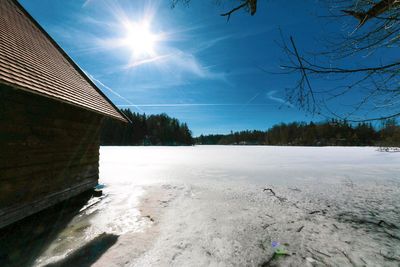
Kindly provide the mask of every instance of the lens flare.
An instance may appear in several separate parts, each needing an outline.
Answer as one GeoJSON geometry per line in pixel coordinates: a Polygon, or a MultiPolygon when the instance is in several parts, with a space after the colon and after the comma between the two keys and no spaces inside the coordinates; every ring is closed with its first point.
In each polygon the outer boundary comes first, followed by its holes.
{"type": "Polygon", "coordinates": [[[154,56],[156,53],[155,49],[157,42],[161,39],[158,35],[152,32],[150,23],[145,20],[138,22],[126,22],[124,26],[126,34],[122,41],[124,46],[130,48],[135,55],[140,56],[154,56]]]}

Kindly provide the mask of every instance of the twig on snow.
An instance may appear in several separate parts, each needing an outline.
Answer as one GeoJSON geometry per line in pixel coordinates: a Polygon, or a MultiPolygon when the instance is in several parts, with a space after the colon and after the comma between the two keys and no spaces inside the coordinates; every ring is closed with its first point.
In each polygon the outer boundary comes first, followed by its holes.
{"type": "Polygon", "coordinates": [[[266,224],[261,227],[264,229],[265,229],[274,224],[276,223],[269,223],[271,224],[266,224]]]}
{"type": "Polygon", "coordinates": [[[312,211],[308,213],[310,214],[313,215],[311,214],[322,213],[324,216],[326,214],[326,210],[314,210],[316,211],[312,211]]]}
{"type": "Polygon", "coordinates": [[[297,188],[289,188],[290,190],[298,192],[301,192],[301,190],[297,188]]]}
{"type": "Polygon", "coordinates": [[[272,190],[274,189],[269,188],[265,188],[264,187],[263,192],[267,191],[271,192],[272,196],[276,197],[280,202],[283,202],[287,200],[285,197],[281,197],[276,195],[276,193],[272,190]]]}
{"type": "Polygon", "coordinates": [[[276,196],[275,191],[274,193],[273,189],[269,188],[265,188],[264,187],[263,192],[268,191],[269,191],[274,195],[272,196],[276,196]]]}
{"type": "Polygon", "coordinates": [[[320,254],[330,258],[331,256],[325,253],[313,248],[310,249],[312,249],[316,252],[320,254]]]}
{"type": "Polygon", "coordinates": [[[347,253],[341,250],[340,250],[342,253],[353,266],[357,266],[354,262],[347,254],[347,253]]]}
{"type": "Polygon", "coordinates": [[[376,224],[380,226],[381,226],[385,224],[385,225],[391,227],[389,228],[393,228],[397,229],[399,228],[395,225],[391,223],[387,223],[386,221],[382,220],[381,220],[376,224]]]}

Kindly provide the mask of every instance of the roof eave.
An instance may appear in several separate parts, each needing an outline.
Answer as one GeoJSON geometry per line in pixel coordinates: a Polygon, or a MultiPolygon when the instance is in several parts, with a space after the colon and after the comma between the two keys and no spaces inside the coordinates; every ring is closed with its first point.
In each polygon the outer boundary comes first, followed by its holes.
{"type": "MultiPolygon", "coordinates": [[[[65,58],[71,65],[90,85],[121,115],[121,118],[118,118],[109,114],[103,113],[93,109],[84,106],[76,105],[80,107],[103,115],[111,118],[118,119],[124,122],[129,123],[131,122],[127,116],[117,107],[115,105],[97,86],[85,73],[68,55],[57,43],[44,29],[25,9],[17,0],[12,0],[20,10],[22,12],[29,18],[32,22],[46,37],[65,58]]],[[[61,101],[73,105],[75,105],[68,101],[61,101]]],[[[61,99],[55,98],[53,98],[59,100],[61,99]]]]}

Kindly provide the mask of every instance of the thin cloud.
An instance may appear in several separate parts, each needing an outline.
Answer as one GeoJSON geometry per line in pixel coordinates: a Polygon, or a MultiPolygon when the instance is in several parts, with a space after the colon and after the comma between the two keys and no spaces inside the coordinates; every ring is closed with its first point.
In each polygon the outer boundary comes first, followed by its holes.
{"type": "Polygon", "coordinates": [[[196,53],[201,52],[213,47],[219,43],[221,42],[232,38],[232,35],[225,35],[227,36],[223,36],[208,40],[200,43],[197,47],[193,49],[193,53],[196,53]]]}
{"type": "Polygon", "coordinates": [[[267,98],[274,101],[287,106],[287,107],[294,108],[294,105],[287,101],[279,97],[274,96],[277,92],[276,90],[272,90],[267,93],[267,98]]]}
{"type": "Polygon", "coordinates": [[[153,63],[155,62],[164,60],[171,56],[170,54],[165,54],[167,55],[162,55],[156,56],[149,58],[141,60],[136,61],[125,66],[126,69],[130,69],[133,68],[146,64],[153,63]]]}
{"type": "Polygon", "coordinates": [[[84,8],[92,2],[94,0],[87,0],[83,3],[82,8],[84,8]]]}
{"type": "Polygon", "coordinates": [[[207,79],[224,79],[224,74],[211,71],[208,67],[202,65],[194,54],[186,52],[180,50],[176,50],[175,56],[170,58],[169,67],[175,71],[182,74],[190,73],[200,78],[207,79]]]}
{"type": "Polygon", "coordinates": [[[122,68],[126,70],[132,70],[146,64],[150,64],[157,68],[160,72],[161,77],[167,77],[174,80],[183,81],[190,79],[192,77],[211,80],[219,80],[228,83],[225,73],[213,71],[211,66],[204,66],[193,53],[188,52],[172,47],[164,47],[161,55],[134,61],[122,68]]]}

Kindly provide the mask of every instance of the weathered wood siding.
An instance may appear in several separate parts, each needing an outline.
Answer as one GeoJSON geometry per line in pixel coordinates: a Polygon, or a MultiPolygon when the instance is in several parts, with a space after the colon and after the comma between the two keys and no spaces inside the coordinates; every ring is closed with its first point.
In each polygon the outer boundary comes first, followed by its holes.
{"type": "Polygon", "coordinates": [[[96,185],[98,180],[99,154],[99,134],[102,116],[95,113],[41,96],[3,85],[0,85],[0,227],[22,218],[90,188],[96,185]]]}

